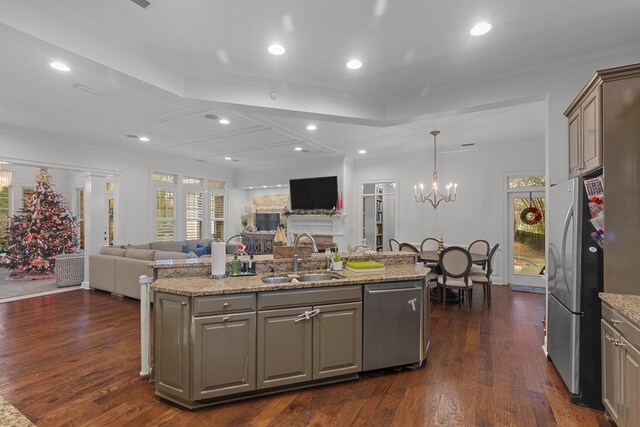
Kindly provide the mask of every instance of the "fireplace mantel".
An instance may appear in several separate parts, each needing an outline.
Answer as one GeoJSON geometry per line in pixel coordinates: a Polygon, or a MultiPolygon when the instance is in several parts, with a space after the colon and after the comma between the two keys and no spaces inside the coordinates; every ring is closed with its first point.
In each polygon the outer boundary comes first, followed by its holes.
{"type": "Polygon", "coordinates": [[[341,214],[337,214],[332,216],[326,215],[290,215],[287,219],[287,230],[288,244],[292,244],[296,234],[307,233],[311,235],[326,235],[331,236],[339,251],[346,251],[345,235],[344,231],[345,227],[346,215],[341,214]]]}

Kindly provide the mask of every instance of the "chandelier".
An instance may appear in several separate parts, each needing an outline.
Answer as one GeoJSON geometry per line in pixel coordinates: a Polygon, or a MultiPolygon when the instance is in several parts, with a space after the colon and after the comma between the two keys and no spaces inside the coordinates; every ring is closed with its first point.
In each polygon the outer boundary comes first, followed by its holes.
{"type": "Polygon", "coordinates": [[[424,186],[421,182],[419,186],[414,185],[414,194],[416,202],[420,202],[424,203],[429,202],[435,210],[442,201],[447,202],[451,202],[456,200],[457,190],[457,183],[449,183],[446,187],[446,193],[443,194],[438,187],[438,178],[436,164],[437,166],[436,159],[436,139],[440,131],[436,130],[430,132],[434,138],[434,165],[432,177],[432,186],[431,191],[427,194],[424,193],[424,186]]]}
{"type": "Polygon", "coordinates": [[[11,184],[12,180],[12,171],[2,170],[1,165],[0,166],[0,191],[2,191],[4,187],[8,187],[11,184]]]}

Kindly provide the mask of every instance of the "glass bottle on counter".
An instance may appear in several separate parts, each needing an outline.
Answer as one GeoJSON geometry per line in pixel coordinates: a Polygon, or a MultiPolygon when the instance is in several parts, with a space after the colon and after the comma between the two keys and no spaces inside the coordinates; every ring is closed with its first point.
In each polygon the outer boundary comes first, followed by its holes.
{"type": "Polygon", "coordinates": [[[234,275],[239,275],[240,273],[241,267],[241,263],[239,258],[237,252],[236,252],[232,261],[231,266],[231,274],[234,275]]]}
{"type": "Polygon", "coordinates": [[[249,258],[248,265],[248,273],[251,274],[255,274],[256,272],[256,267],[254,257],[252,253],[249,258]]]}

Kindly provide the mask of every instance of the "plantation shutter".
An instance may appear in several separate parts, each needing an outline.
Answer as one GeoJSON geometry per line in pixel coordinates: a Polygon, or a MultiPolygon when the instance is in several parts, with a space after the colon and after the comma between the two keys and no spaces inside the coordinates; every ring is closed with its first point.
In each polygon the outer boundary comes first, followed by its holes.
{"type": "Polygon", "coordinates": [[[224,240],[224,195],[211,194],[210,199],[211,223],[211,238],[216,239],[224,240]]]}
{"type": "Polygon", "coordinates": [[[156,241],[175,241],[175,236],[176,232],[175,227],[175,190],[169,189],[156,189],[156,241]]]}
{"type": "Polygon", "coordinates": [[[202,234],[203,202],[202,192],[186,192],[185,200],[186,202],[185,211],[186,215],[186,240],[202,239],[202,234]]]}

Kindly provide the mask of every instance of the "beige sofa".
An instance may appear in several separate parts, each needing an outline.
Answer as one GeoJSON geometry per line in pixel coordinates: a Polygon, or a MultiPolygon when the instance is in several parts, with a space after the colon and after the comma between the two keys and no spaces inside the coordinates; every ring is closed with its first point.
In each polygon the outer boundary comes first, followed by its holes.
{"type": "Polygon", "coordinates": [[[144,275],[152,275],[153,271],[148,266],[156,260],[192,258],[197,256],[192,253],[183,253],[182,248],[186,245],[193,249],[199,244],[205,246],[209,244],[210,240],[196,240],[169,242],[152,242],[148,244],[103,247],[99,254],[89,256],[89,277],[90,287],[133,298],[140,299],[139,276],[144,275]]]}

